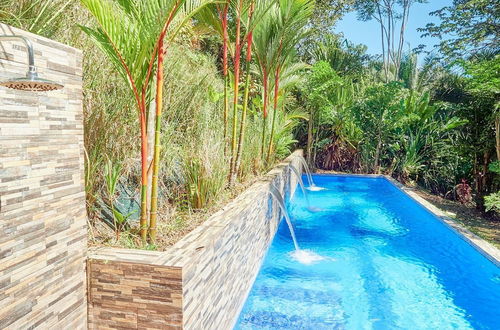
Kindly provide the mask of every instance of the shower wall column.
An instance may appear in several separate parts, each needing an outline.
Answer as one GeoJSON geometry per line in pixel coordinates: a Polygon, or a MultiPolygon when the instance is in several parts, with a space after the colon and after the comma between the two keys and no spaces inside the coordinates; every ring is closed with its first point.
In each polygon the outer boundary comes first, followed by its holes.
{"type": "MultiPolygon", "coordinates": [[[[0,87],[0,329],[24,329],[38,327],[44,329],[87,329],[87,311],[85,261],[87,250],[87,237],[84,184],[83,128],[82,99],[82,53],[78,50],[0,23],[0,34],[18,34],[28,37],[33,43],[35,51],[35,63],[41,77],[64,84],[63,90],[48,92],[31,92],[14,90],[0,87]]],[[[25,76],[28,67],[24,43],[0,41],[0,80],[25,76]]]]}

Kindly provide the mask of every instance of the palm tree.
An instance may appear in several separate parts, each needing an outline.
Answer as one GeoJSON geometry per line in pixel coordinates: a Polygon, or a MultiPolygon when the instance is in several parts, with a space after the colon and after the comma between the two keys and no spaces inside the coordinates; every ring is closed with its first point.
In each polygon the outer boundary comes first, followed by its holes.
{"type": "MultiPolygon", "coordinates": [[[[247,75],[245,85],[244,101],[242,117],[241,129],[245,129],[244,118],[246,121],[246,112],[248,105],[249,74],[252,50],[254,28],[259,21],[275,1],[271,1],[241,0],[232,0],[232,4],[236,25],[235,41],[233,62],[234,68],[233,114],[231,149],[230,171],[229,182],[230,186],[235,183],[237,174],[237,167],[238,149],[239,143],[237,143],[238,137],[237,129],[238,119],[240,72],[240,63],[243,46],[247,41],[247,51],[246,64],[247,75]],[[247,23],[244,30],[241,29],[246,20],[247,23]]],[[[238,140],[242,143],[242,137],[238,140]]]]}
{"type": "Polygon", "coordinates": [[[224,97],[224,140],[226,140],[228,127],[229,89],[229,78],[228,52],[231,56],[233,65],[233,108],[231,128],[230,159],[230,164],[229,185],[233,185],[236,180],[240,160],[242,151],[242,143],[244,135],[246,113],[248,106],[248,92],[250,77],[250,66],[252,58],[253,32],[257,23],[274,1],[264,0],[228,0],[223,2],[223,5],[219,4],[209,7],[202,11],[198,16],[199,21],[208,26],[217,34],[221,36],[223,43],[223,72],[225,80],[224,97]],[[243,100],[242,118],[238,126],[240,96],[241,57],[246,43],[246,47],[245,70],[246,70],[245,85],[243,100]],[[233,18],[235,26],[234,34],[229,36],[228,29],[228,15],[233,18]],[[238,127],[239,125],[240,131],[238,135],[238,127]]]}
{"type": "Polygon", "coordinates": [[[370,56],[366,54],[367,47],[364,45],[356,45],[350,42],[346,39],[341,39],[338,35],[330,34],[326,34],[306,52],[306,56],[314,63],[322,61],[327,62],[339,75],[344,76],[356,74],[361,75],[365,69],[364,67],[370,56]]]}
{"type": "Polygon", "coordinates": [[[229,76],[229,61],[230,45],[228,26],[228,15],[230,3],[230,0],[222,0],[211,6],[207,6],[197,14],[198,21],[212,29],[213,33],[220,36],[222,40],[222,68],[224,80],[224,97],[223,118],[224,124],[223,131],[224,153],[226,153],[227,145],[226,143],[228,127],[229,105],[229,89],[230,85],[229,76]]]}
{"type": "MultiPolygon", "coordinates": [[[[251,70],[252,55],[253,33],[253,26],[252,26],[255,8],[255,2],[256,1],[252,0],[248,15],[246,27],[247,32],[246,40],[247,46],[245,63],[245,72],[246,76],[245,80],[244,95],[242,113],[240,124],[240,129],[238,139],[234,164],[231,168],[230,176],[230,183],[236,182],[236,176],[239,171],[240,164],[243,146],[243,142],[245,130],[246,117],[247,113],[249,97],[249,91],[251,75],[250,68],[251,70]]],[[[260,0],[259,4],[263,2],[260,0]]]]}
{"type": "MultiPolygon", "coordinates": [[[[284,112],[287,96],[287,92],[299,84],[302,80],[304,71],[310,66],[297,60],[296,51],[291,51],[285,62],[281,65],[277,82],[275,75],[274,90],[273,116],[271,124],[271,132],[269,140],[266,162],[270,163],[272,154],[274,150],[276,130],[277,126],[276,122],[280,106],[279,102],[281,99],[281,107],[284,112]]],[[[296,118],[302,118],[301,116],[296,118]]],[[[305,117],[303,118],[307,119],[309,118],[305,117]]]]}
{"type": "Polygon", "coordinates": [[[172,40],[180,28],[195,14],[211,1],[191,1],[182,2],[184,1],[176,1],[170,12],[159,37],[157,44],[157,54],[156,99],[155,125],[154,148],[154,152],[152,168],[151,204],[150,208],[149,235],[152,242],[155,243],[157,228],[156,230],[158,199],[158,186],[160,162],[161,138],[161,124],[163,93],[163,86],[164,56],[166,52],[166,47],[164,40],[169,31],[169,27],[173,27],[173,33],[170,33],[168,40],[172,40]]]}
{"type": "MultiPolygon", "coordinates": [[[[274,61],[273,65],[274,73],[274,112],[278,111],[278,105],[280,77],[281,73],[286,65],[290,65],[293,61],[291,60],[294,56],[296,47],[305,36],[305,27],[314,10],[315,1],[311,0],[280,0],[278,11],[274,16],[276,20],[274,24],[278,27],[274,30],[277,34],[274,45],[278,47],[274,52],[274,61]]],[[[276,115],[273,115],[273,119],[271,129],[266,159],[269,164],[272,149],[272,145],[275,131],[275,121],[276,115]]]]}
{"type": "Polygon", "coordinates": [[[246,50],[245,75],[246,73],[244,92],[243,103],[237,147],[236,153],[236,157],[231,175],[232,175],[231,182],[234,183],[236,179],[236,176],[239,172],[243,148],[246,126],[246,121],[249,98],[249,92],[251,76],[251,67],[253,55],[252,51],[253,47],[253,36],[254,30],[259,22],[266,14],[273,4],[273,1],[259,0],[251,0],[250,4],[250,8],[247,13],[245,30],[247,31],[246,36],[246,44],[247,48],[246,50]]]}
{"type": "MultiPolygon", "coordinates": [[[[127,81],[137,105],[140,126],[141,146],[141,202],[140,231],[143,242],[147,241],[148,227],[152,227],[152,236],[155,236],[155,223],[148,225],[147,202],[148,180],[148,148],[147,119],[150,114],[147,107],[153,99],[152,82],[156,72],[160,74],[157,78],[158,90],[161,98],[162,77],[160,73],[163,55],[157,62],[158,55],[164,53],[164,40],[169,32],[170,40],[187,21],[198,7],[210,1],[162,0],[81,0],[82,4],[89,10],[96,20],[97,24],[96,28],[81,27],[111,61],[120,75],[127,81]],[[181,11],[185,14],[183,19],[174,20],[181,11]]],[[[152,186],[157,186],[157,182],[159,155],[159,123],[162,105],[160,100],[157,104],[156,119],[154,171],[157,175],[152,186]]],[[[157,192],[155,187],[152,197],[152,206],[156,208],[157,192]]],[[[156,209],[151,208],[155,220],[156,209]]]]}
{"type": "Polygon", "coordinates": [[[274,64],[276,60],[276,51],[279,47],[279,27],[277,23],[277,13],[279,10],[279,6],[277,2],[272,4],[269,10],[260,21],[253,31],[253,39],[254,53],[257,60],[258,74],[262,87],[262,114],[263,118],[261,146],[260,158],[263,158],[265,142],[266,131],[268,111],[269,93],[269,77],[273,70],[274,64]]]}
{"type": "Polygon", "coordinates": [[[239,94],[240,66],[241,55],[245,37],[241,35],[242,29],[241,24],[242,18],[247,9],[249,9],[245,0],[233,0],[231,2],[233,10],[236,28],[235,35],[235,39],[233,63],[233,72],[234,76],[233,89],[233,111],[232,124],[231,149],[229,183],[230,185],[234,184],[235,174],[235,165],[237,142],[237,122],[238,116],[239,94]]]}

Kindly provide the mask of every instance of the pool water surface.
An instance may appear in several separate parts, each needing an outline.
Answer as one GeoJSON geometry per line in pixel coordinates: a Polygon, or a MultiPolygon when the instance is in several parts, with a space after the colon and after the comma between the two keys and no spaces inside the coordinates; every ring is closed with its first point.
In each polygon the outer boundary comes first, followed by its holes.
{"type": "Polygon", "coordinates": [[[500,329],[500,268],[486,258],[438,219],[385,178],[350,176],[316,175],[313,181],[326,190],[308,192],[310,206],[299,189],[287,206],[300,248],[312,251],[325,259],[309,264],[302,264],[292,257],[294,246],[285,220],[280,225],[234,329],[495,329],[500,329]]]}

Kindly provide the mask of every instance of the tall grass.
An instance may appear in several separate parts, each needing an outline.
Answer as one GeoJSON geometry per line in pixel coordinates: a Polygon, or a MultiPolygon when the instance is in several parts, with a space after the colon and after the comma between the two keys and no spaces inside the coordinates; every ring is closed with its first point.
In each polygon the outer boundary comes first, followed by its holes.
{"type": "Polygon", "coordinates": [[[2,0],[0,3],[0,22],[10,25],[18,27],[36,34],[51,38],[58,34],[63,27],[67,25],[67,15],[76,4],[77,0],[2,0]]]}

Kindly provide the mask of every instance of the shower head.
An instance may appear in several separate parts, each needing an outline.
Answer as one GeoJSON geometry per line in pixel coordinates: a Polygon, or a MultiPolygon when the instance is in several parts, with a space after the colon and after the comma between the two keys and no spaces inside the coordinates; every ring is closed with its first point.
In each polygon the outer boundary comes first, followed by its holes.
{"type": "Polygon", "coordinates": [[[32,44],[30,40],[22,36],[14,35],[0,35],[0,40],[20,40],[24,42],[27,48],[29,68],[27,73],[25,77],[15,78],[0,82],[0,86],[7,87],[13,89],[27,91],[48,91],[57,90],[63,88],[63,85],[52,81],[40,78],[37,73],[36,68],[34,64],[34,53],[32,44]]]}
{"type": "Polygon", "coordinates": [[[52,81],[40,78],[38,76],[35,71],[34,73],[28,72],[27,77],[15,78],[0,82],[0,86],[7,87],[13,89],[27,91],[34,91],[38,92],[47,91],[51,91],[60,89],[64,86],[52,81]]]}

